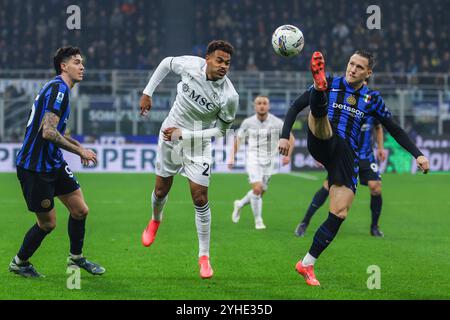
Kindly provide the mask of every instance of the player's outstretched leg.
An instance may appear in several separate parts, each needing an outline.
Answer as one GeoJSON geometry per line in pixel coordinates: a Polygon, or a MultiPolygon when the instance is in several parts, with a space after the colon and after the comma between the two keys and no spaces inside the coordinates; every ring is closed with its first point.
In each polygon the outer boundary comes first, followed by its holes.
{"type": "Polygon", "coordinates": [[[325,91],[327,88],[327,84],[325,70],[325,61],[323,56],[321,52],[317,51],[313,53],[310,64],[310,68],[313,76],[314,82],[314,88],[318,91],[325,91]]]}
{"type": "Polygon", "coordinates": [[[308,117],[308,126],[313,135],[318,138],[324,140],[330,139],[332,136],[332,130],[331,125],[327,116],[328,114],[328,102],[326,92],[328,86],[325,73],[325,62],[321,52],[314,52],[311,61],[310,67],[314,81],[314,85],[310,93],[310,113],[308,117]]]}

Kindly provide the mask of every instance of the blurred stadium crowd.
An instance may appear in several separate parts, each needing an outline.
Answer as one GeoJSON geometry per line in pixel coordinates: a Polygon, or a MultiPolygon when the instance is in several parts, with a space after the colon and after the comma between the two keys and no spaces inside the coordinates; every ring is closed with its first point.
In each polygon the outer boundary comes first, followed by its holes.
{"type": "MultiPolygon", "coordinates": [[[[356,48],[365,47],[374,51],[378,59],[377,72],[450,72],[449,23],[450,1],[437,0],[399,1],[381,0],[374,1],[381,7],[381,30],[368,30],[365,23],[369,15],[366,10],[372,3],[368,1],[324,0],[307,1],[291,0],[276,2],[269,0],[235,0],[221,1],[197,0],[192,2],[194,6],[194,16],[186,15],[184,25],[192,30],[192,49],[187,54],[203,55],[206,44],[213,39],[227,39],[237,48],[233,66],[234,70],[306,70],[308,56],[316,49],[324,50],[330,71],[342,70],[349,56],[356,48]],[[271,34],[277,26],[287,23],[297,25],[305,35],[305,52],[298,59],[279,59],[273,53],[270,43],[271,34]]],[[[32,68],[51,68],[49,61],[55,48],[69,43],[81,46],[90,69],[153,69],[168,52],[164,52],[164,43],[171,40],[165,38],[164,21],[166,12],[161,9],[164,4],[163,0],[113,0],[109,1],[83,0],[75,1],[82,9],[82,31],[71,31],[64,27],[68,14],[63,10],[52,10],[56,8],[65,8],[74,2],[69,0],[22,1],[0,0],[0,69],[32,68]]]]}

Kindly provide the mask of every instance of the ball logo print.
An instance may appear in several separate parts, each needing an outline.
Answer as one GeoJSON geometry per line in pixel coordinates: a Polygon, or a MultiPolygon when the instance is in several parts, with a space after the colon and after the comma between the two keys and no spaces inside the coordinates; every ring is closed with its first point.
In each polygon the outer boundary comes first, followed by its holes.
{"type": "Polygon", "coordinates": [[[303,33],[296,27],[292,25],[282,25],[275,30],[272,36],[272,45],[274,50],[277,55],[288,57],[292,57],[298,55],[302,51],[304,44],[304,40],[303,33]]]}

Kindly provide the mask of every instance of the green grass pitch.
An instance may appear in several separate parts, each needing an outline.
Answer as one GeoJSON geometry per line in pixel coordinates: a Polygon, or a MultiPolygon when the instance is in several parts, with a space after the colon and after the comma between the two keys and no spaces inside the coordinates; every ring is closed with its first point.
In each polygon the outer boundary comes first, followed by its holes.
{"type": "Polygon", "coordinates": [[[105,266],[108,270],[104,276],[96,277],[81,273],[81,290],[69,290],[66,285],[68,277],[65,261],[69,247],[66,209],[57,201],[57,228],[45,240],[31,261],[46,278],[35,280],[24,279],[8,272],[8,264],[19,248],[25,233],[35,220],[33,214],[28,213],[15,174],[0,174],[0,203],[2,218],[0,237],[0,299],[211,299],[215,300],[244,299],[450,299],[450,178],[449,174],[409,175],[383,175],[383,210],[380,223],[386,238],[378,239],[369,236],[370,213],[368,188],[360,186],[349,216],[336,238],[316,264],[316,274],[322,285],[319,289],[308,287],[294,269],[295,264],[309,249],[314,232],[327,216],[327,203],[313,219],[305,238],[294,237],[294,229],[305,211],[315,191],[320,187],[324,174],[311,174],[316,180],[293,175],[277,175],[272,178],[263,205],[263,214],[267,230],[255,230],[250,207],[243,208],[241,220],[237,225],[231,222],[232,202],[246,193],[249,188],[246,175],[237,174],[213,174],[209,195],[212,218],[211,261],[215,274],[211,280],[199,279],[197,259],[198,246],[193,208],[186,178],[177,175],[166,206],[164,219],[153,247],[146,248],[141,245],[140,236],[150,216],[150,196],[154,181],[154,174],[77,174],[90,209],[84,251],[87,257],[105,266]],[[366,281],[371,275],[366,270],[371,265],[379,266],[381,273],[381,289],[369,290],[366,281]]]}

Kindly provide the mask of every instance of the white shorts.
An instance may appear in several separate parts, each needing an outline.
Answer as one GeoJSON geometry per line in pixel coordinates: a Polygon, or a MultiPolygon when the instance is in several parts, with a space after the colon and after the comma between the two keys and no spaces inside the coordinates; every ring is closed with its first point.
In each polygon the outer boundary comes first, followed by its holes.
{"type": "Polygon", "coordinates": [[[246,167],[249,178],[250,185],[251,184],[253,184],[257,182],[261,182],[263,186],[263,190],[267,190],[268,188],[268,184],[271,177],[274,172],[273,168],[274,166],[272,164],[266,165],[257,164],[253,163],[249,163],[246,167]]]}
{"type": "Polygon", "coordinates": [[[210,167],[211,163],[211,143],[209,140],[203,141],[198,140],[194,142],[189,140],[182,140],[174,142],[164,141],[162,132],[160,131],[158,143],[157,158],[155,171],[156,175],[163,177],[175,176],[178,173],[186,177],[193,182],[203,186],[208,187],[211,173],[210,167]]]}

